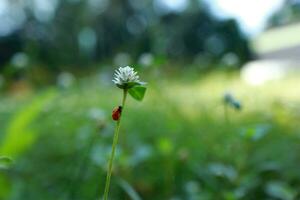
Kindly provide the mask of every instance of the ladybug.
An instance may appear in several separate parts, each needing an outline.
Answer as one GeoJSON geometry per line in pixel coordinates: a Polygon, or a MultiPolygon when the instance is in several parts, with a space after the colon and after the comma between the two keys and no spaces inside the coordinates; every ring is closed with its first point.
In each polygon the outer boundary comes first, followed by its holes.
{"type": "Polygon", "coordinates": [[[112,119],[116,121],[118,121],[120,119],[122,110],[122,106],[117,106],[119,107],[114,108],[112,112],[112,119]]]}

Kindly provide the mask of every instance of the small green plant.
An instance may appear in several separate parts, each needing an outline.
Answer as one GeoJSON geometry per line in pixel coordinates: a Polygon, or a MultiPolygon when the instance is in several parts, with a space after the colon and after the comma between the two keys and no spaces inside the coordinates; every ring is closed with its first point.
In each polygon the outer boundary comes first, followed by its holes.
{"type": "Polygon", "coordinates": [[[8,169],[12,162],[12,159],[8,157],[4,156],[0,156],[0,170],[3,169],[1,170],[8,169]]]}
{"type": "Polygon", "coordinates": [[[240,111],[242,109],[242,105],[241,105],[240,101],[239,101],[230,93],[225,93],[223,97],[224,110],[224,114],[225,120],[228,124],[229,122],[229,108],[231,108],[237,111],[240,111]]]}
{"type": "Polygon", "coordinates": [[[112,117],[116,122],[116,126],[113,139],[112,149],[108,164],[108,168],[105,186],[103,199],[106,200],[108,199],[109,188],[110,186],[110,181],[112,173],[113,160],[115,155],[115,151],[117,146],[119,134],[120,126],[122,115],[124,111],[127,96],[128,92],[135,100],[142,101],[144,97],[146,90],[146,86],[145,88],[146,83],[140,81],[138,76],[134,69],[128,66],[124,67],[120,67],[117,71],[116,69],[113,81],[116,85],[118,87],[123,90],[123,97],[121,106],[118,106],[113,110],[112,117]]]}

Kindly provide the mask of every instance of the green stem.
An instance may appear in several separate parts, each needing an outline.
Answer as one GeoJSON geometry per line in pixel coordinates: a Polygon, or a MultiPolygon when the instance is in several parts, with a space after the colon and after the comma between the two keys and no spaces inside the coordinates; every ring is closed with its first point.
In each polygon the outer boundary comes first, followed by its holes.
{"type": "Polygon", "coordinates": [[[224,114],[226,126],[227,125],[230,123],[229,114],[228,106],[225,102],[224,105],[224,114]]]}
{"type": "Polygon", "coordinates": [[[126,100],[127,94],[127,90],[125,89],[124,88],[123,93],[122,108],[122,112],[120,117],[118,121],[115,129],[113,141],[111,154],[109,159],[108,170],[106,180],[105,188],[104,193],[103,200],[107,200],[108,198],[109,189],[110,185],[110,181],[112,173],[112,169],[113,161],[115,154],[115,152],[118,141],[120,126],[121,119],[123,114],[126,100]]]}

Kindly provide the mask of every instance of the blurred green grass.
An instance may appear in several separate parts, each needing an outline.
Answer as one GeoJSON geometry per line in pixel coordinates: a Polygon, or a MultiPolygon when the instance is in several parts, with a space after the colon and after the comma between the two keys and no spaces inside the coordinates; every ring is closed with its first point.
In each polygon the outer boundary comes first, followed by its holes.
{"type": "MultiPolygon", "coordinates": [[[[215,72],[203,75],[195,73],[173,72],[166,76],[162,73],[153,73],[146,78],[149,83],[144,102],[138,103],[129,99],[122,124],[110,195],[112,199],[147,199],[151,200],[180,199],[224,199],[228,200],[243,199],[300,199],[300,182],[300,146],[299,141],[300,95],[295,88],[300,81],[294,76],[278,82],[271,82],[259,87],[252,87],[241,81],[236,73],[215,72]],[[230,110],[228,122],[224,116],[223,93],[230,91],[242,102],[243,108],[241,112],[230,110]]],[[[19,199],[37,200],[70,199],[97,199],[103,192],[107,161],[110,151],[114,124],[110,117],[111,109],[120,104],[121,92],[110,83],[110,73],[78,79],[70,88],[49,87],[20,96],[4,95],[0,101],[0,155],[11,156],[14,161],[10,168],[0,171],[0,199],[10,200],[19,199]]]]}

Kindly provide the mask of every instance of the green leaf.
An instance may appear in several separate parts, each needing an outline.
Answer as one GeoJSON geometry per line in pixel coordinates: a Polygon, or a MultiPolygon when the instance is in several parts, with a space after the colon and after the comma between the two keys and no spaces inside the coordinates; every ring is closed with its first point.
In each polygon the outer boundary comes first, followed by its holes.
{"type": "Polygon", "coordinates": [[[51,102],[56,95],[56,90],[49,89],[34,98],[28,105],[24,106],[21,110],[14,114],[7,127],[7,131],[0,146],[0,155],[7,155],[11,156],[15,158],[23,152],[28,148],[35,142],[38,137],[38,135],[35,129],[31,128],[31,124],[35,123],[36,119],[43,110],[47,104],[47,103],[51,102]]]}
{"type": "Polygon", "coordinates": [[[11,158],[4,156],[0,156],[0,162],[3,163],[8,163],[12,161],[11,158]]]}
{"type": "Polygon", "coordinates": [[[283,182],[276,181],[272,181],[266,184],[265,190],[268,195],[277,199],[287,200],[291,200],[295,199],[296,195],[296,191],[293,190],[287,183],[283,182]]]}
{"type": "Polygon", "coordinates": [[[139,85],[139,86],[132,87],[132,88],[128,90],[129,94],[135,99],[139,101],[142,101],[144,97],[146,91],[146,87],[142,86],[139,85]]]}
{"type": "Polygon", "coordinates": [[[137,192],[135,190],[128,182],[123,179],[119,179],[119,183],[121,187],[128,195],[131,199],[132,200],[141,200],[141,198],[137,192]]]}
{"type": "Polygon", "coordinates": [[[9,167],[12,162],[11,158],[3,156],[0,156],[0,169],[5,169],[9,168],[9,167]]]}
{"type": "Polygon", "coordinates": [[[138,81],[140,82],[130,82],[122,84],[117,84],[115,85],[121,89],[128,89],[128,90],[134,87],[140,86],[144,86],[148,83],[144,82],[138,81]]]}

